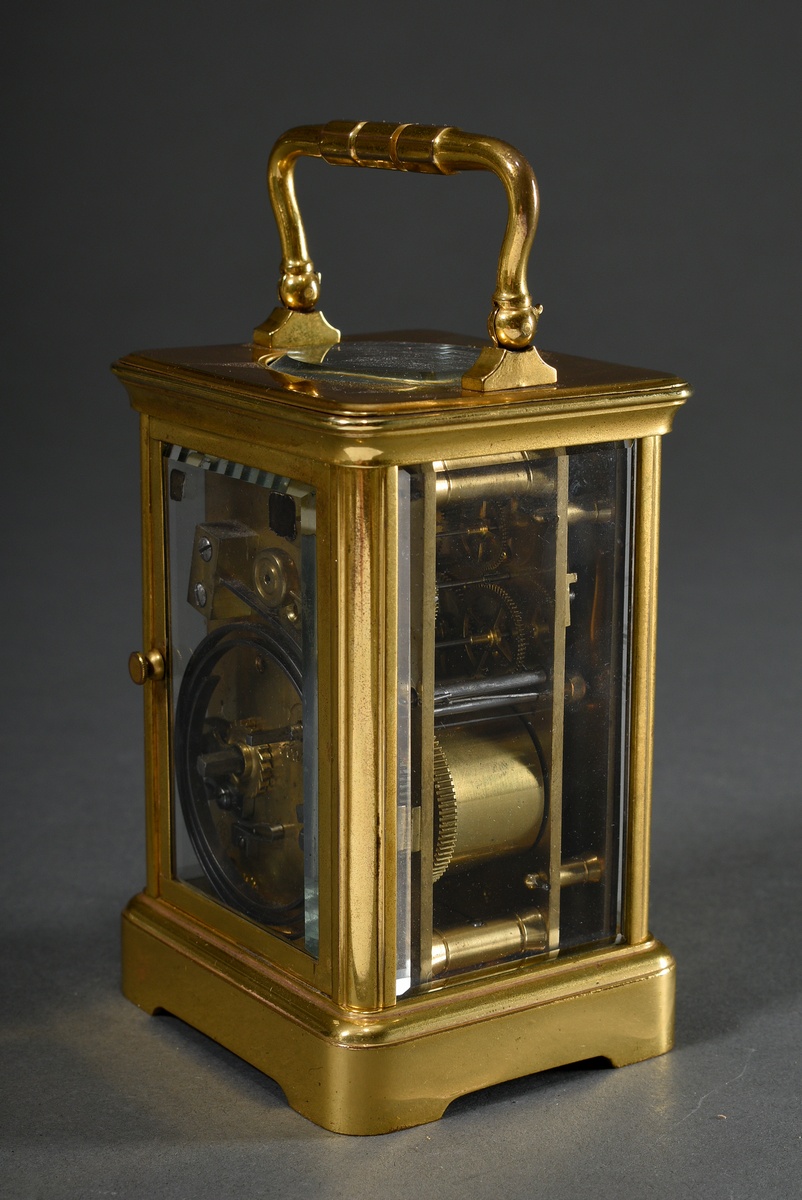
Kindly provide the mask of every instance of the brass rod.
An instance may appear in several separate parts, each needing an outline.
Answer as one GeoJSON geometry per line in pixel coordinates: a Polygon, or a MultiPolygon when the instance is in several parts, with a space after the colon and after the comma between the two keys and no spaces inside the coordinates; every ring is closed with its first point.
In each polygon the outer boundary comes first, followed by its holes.
{"type": "MultiPolygon", "coordinates": [[[[553,675],[552,719],[551,726],[548,836],[549,840],[549,878],[555,881],[559,878],[562,848],[563,768],[565,699],[565,667],[566,627],[570,620],[567,580],[568,568],[568,530],[566,516],[568,503],[569,461],[566,452],[560,451],[556,458],[556,503],[557,517],[555,534],[554,585],[553,675]]],[[[548,904],[548,949],[553,952],[558,951],[560,935],[560,887],[550,887],[548,904]]]]}
{"type": "Polygon", "coordinates": [[[660,464],[660,437],[647,437],[640,441],[637,463],[634,562],[634,571],[632,679],[627,873],[624,905],[625,931],[628,942],[637,943],[648,940],[649,845],[653,753],[652,749],[656,638],[660,464]]]}
{"type": "Polygon", "coordinates": [[[388,957],[395,967],[394,935],[388,939],[388,910],[392,907],[394,931],[394,886],[386,875],[386,863],[395,856],[395,758],[393,744],[391,771],[393,790],[392,820],[387,815],[388,762],[384,752],[387,696],[383,647],[386,637],[384,532],[386,493],[385,472],[346,469],[335,472],[337,550],[335,613],[339,688],[336,702],[337,792],[334,808],[339,814],[338,978],[336,999],[349,1009],[369,1012],[394,1001],[394,987],[388,991],[388,957]],[[381,630],[381,636],[372,636],[370,630],[381,630]]]}
{"type": "MultiPolygon", "coordinates": [[[[158,760],[161,741],[156,735],[157,712],[153,686],[144,687],[145,777],[147,793],[146,812],[146,839],[147,855],[146,893],[157,897],[159,890],[158,882],[160,873],[169,871],[169,861],[162,864],[162,825],[163,803],[158,768],[158,760]]],[[[156,612],[160,581],[154,577],[156,572],[155,547],[159,545],[153,525],[153,508],[152,447],[150,437],[150,417],[143,415],[140,421],[143,603],[143,645],[147,649],[153,646],[156,633],[156,612]]]]}
{"type": "Polygon", "coordinates": [[[560,888],[582,883],[596,883],[602,879],[604,871],[604,860],[595,855],[585,858],[563,862],[560,869],[560,888]]]}
{"type": "Polygon", "coordinates": [[[541,952],[547,947],[546,923],[540,909],[532,909],[525,912],[434,931],[432,959],[432,974],[436,977],[450,971],[464,969],[499,960],[541,952]]]}

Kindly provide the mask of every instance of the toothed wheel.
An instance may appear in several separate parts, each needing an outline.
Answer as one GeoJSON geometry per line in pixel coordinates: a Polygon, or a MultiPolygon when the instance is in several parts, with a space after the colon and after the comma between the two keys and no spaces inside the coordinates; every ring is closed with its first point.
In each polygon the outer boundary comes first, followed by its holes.
{"type": "Polygon", "coordinates": [[[475,673],[481,674],[500,664],[506,669],[521,670],[524,666],[526,654],[526,627],[520,611],[512,596],[498,584],[482,584],[470,589],[470,600],[463,619],[463,632],[466,652],[475,673]]]}
{"type": "Polygon", "coordinates": [[[468,527],[462,532],[460,540],[463,553],[472,570],[482,574],[497,570],[505,559],[508,541],[506,517],[500,504],[492,500],[485,500],[478,505],[469,519],[468,527]]]}
{"type": "Polygon", "coordinates": [[[434,795],[435,799],[434,824],[433,881],[437,882],[446,871],[450,863],[455,849],[457,834],[457,806],[453,780],[441,744],[435,736],[434,743],[434,795]]]}

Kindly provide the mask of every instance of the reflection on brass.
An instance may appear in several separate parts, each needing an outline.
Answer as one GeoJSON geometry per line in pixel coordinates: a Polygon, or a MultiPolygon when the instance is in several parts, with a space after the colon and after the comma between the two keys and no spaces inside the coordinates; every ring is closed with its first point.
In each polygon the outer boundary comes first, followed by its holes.
{"type": "Polygon", "coordinates": [[[263,323],[254,330],[253,339],[257,349],[257,360],[268,366],[273,359],[273,355],[265,356],[259,348],[266,347],[283,351],[297,348],[309,351],[316,347],[321,350],[321,360],[328,348],[340,341],[340,331],[329,324],[322,313],[293,311],[277,306],[263,323]]]}
{"type": "MultiPolygon", "coordinates": [[[[462,385],[465,390],[480,392],[513,390],[520,388],[528,388],[553,383],[557,380],[557,373],[555,368],[543,360],[535,347],[531,345],[526,351],[513,351],[497,346],[490,346],[483,349],[474,365],[462,376],[462,385]]],[[[538,313],[543,309],[538,305],[538,313]]]]}
{"type": "MultiPolygon", "coordinates": [[[[197,917],[185,915],[180,908],[140,894],[129,905],[123,918],[123,989],[126,996],[150,1014],[163,1007],[278,1081],[292,1107],[324,1128],[346,1134],[379,1134],[437,1120],[456,1097],[496,1083],[598,1055],[619,1067],[665,1053],[673,1046],[674,961],[664,946],[655,941],[566,955],[554,964],[533,958],[519,966],[508,966],[502,987],[489,986],[487,979],[449,986],[377,1012],[363,1013],[336,1005],[319,989],[299,983],[296,973],[275,965],[270,956],[251,953],[197,917]]],[[[258,939],[258,928],[244,922],[240,933],[258,939]]]]}
{"type": "Polygon", "coordinates": [[[466,133],[454,128],[383,123],[333,121],[324,126],[296,127],[280,137],[272,151],[268,167],[268,188],[282,246],[282,273],[278,291],[287,316],[279,308],[253,333],[257,346],[286,347],[301,345],[308,334],[308,344],[322,345],[339,340],[339,333],[321,319],[318,323],[293,321],[295,314],[313,315],[320,293],[320,277],[310,259],[294,186],[294,165],[299,156],[319,157],[332,164],[443,174],[479,169],[495,172],[506,189],[509,207],[488,328],[493,344],[463,378],[464,387],[479,391],[504,390],[555,382],[557,371],[545,363],[531,344],[543,306],[534,306],[526,284],[527,264],[538,220],[538,196],[535,176],[528,162],[511,146],[495,139],[466,133]]]}
{"type": "Polygon", "coordinates": [[[436,977],[450,971],[462,970],[483,964],[543,951],[547,943],[547,930],[543,915],[538,908],[508,916],[433,931],[432,974],[436,977]]]}
{"type": "Polygon", "coordinates": [[[436,836],[433,877],[438,880],[445,872],[469,868],[483,861],[527,850],[535,841],[542,825],[544,809],[544,785],[537,751],[527,727],[516,717],[476,726],[438,727],[435,743],[435,778],[436,836]]]}
{"type": "Polygon", "coordinates": [[[131,678],[136,685],[143,685],[148,679],[161,680],[165,675],[165,664],[163,656],[159,651],[154,649],[144,653],[140,651],[131,652],[128,662],[128,667],[131,678]]]}
{"type": "Polygon", "coordinates": [[[554,492],[554,482],[538,461],[529,459],[521,454],[508,456],[506,461],[500,463],[477,458],[468,469],[465,463],[442,461],[434,464],[437,470],[436,487],[438,506],[456,504],[474,500],[486,501],[492,498],[508,499],[512,495],[529,494],[547,497],[554,492]],[[476,470],[485,465],[494,469],[476,470]]]}

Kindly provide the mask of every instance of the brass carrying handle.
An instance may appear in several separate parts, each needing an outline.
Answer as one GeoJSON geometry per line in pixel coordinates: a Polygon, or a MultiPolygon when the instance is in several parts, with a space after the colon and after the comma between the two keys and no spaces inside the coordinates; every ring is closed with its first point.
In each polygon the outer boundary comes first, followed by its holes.
{"type": "Polygon", "coordinates": [[[268,165],[268,190],[282,245],[280,299],[285,308],[299,313],[312,313],[319,298],[320,278],[310,259],[294,186],[294,164],[300,156],[319,157],[332,164],[449,175],[463,170],[490,170],[500,178],[508,196],[509,212],[498,264],[497,282],[487,329],[496,347],[515,351],[526,350],[533,340],[542,306],[534,306],[527,287],[527,264],[538,220],[538,192],[535,176],[527,160],[511,145],[493,138],[467,133],[453,127],[367,122],[334,121],[322,126],[300,126],[283,133],[273,148],[268,165]]]}

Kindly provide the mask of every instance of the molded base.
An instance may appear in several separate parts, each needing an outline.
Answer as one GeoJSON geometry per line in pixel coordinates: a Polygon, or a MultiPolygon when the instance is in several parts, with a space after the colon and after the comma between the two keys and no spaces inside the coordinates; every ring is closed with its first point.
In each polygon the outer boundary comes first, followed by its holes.
{"type": "Polygon", "coordinates": [[[493,975],[456,982],[422,995],[401,1000],[392,1010],[366,1014],[347,1010],[213,933],[166,903],[141,894],[133,900],[123,915],[123,992],[145,1011],[165,1010],[192,1025],[273,1078],[282,1087],[292,1108],[328,1130],[352,1134],[383,1133],[439,1119],[453,1098],[487,1086],[564,1064],[600,1056],[618,1067],[664,1053],[673,1045],[674,961],[665,948],[655,941],[528,963],[493,975]]]}

